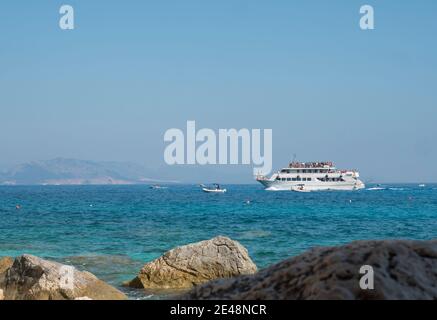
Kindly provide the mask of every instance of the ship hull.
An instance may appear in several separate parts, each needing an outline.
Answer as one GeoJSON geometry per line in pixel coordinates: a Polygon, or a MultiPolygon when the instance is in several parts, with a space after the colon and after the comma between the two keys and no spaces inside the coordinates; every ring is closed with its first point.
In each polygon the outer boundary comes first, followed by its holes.
{"type": "Polygon", "coordinates": [[[366,188],[363,182],[357,179],[357,180],[341,182],[335,182],[331,183],[325,182],[324,183],[308,182],[304,183],[300,182],[280,181],[274,180],[256,180],[259,182],[268,190],[273,191],[295,191],[296,188],[303,185],[305,190],[310,191],[352,191],[366,188]]]}

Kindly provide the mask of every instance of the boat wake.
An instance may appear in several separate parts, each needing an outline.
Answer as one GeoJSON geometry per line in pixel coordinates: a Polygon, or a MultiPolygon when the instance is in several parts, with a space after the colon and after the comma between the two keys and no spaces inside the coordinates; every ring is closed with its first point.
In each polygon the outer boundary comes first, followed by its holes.
{"type": "Polygon", "coordinates": [[[265,189],[267,191],[281,191],[281,190],[275,187],[270,187],[265,189]]]}

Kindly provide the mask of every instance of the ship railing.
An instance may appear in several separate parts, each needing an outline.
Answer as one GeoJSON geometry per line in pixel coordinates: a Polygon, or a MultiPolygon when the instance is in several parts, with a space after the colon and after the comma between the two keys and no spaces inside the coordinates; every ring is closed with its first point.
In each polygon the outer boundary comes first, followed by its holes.
{"type": "Polygon", "coordinates": [[[290,168],[327,168],[334,167],[334,166],[333,162],[329,162],[313,162],[309,163],[301,162],[303,163],[297,162],[291,162],[289,165],[290,168]]]}

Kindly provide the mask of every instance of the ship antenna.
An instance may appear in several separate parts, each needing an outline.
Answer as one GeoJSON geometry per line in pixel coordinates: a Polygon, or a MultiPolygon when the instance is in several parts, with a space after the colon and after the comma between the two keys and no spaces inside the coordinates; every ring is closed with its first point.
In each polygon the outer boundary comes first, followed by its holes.
{"type": "Polygon", "coordinates": [[[296,162],[295,161],[297,157],[297,155],[295,154],[293,154],[293,158],[292,162],[296,162]]]}

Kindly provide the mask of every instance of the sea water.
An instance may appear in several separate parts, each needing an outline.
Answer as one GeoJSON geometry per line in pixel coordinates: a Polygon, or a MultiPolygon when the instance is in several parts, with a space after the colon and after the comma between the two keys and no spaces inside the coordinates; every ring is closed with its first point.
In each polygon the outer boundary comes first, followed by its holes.
{"type": "Polygon", "coordinates": [[[90,271],[103,280],[123,290],[132,298],[157,297],[141,290],[129,290],[122,287],[122,282],[133,278],[145,262],[155,259],[173,247],[212,238],[218,235],[224,235],[238,241],[247,248],[254,262],[261,268],[299,254],[312,247],[339,245],[355,240],[370,239],[428,239],[437,238],[437,185],[422,187],[415,185],[390,185],[351,192],[321,192],[305,193],[264,191],[260,185],[226,185],[228,192],[224,194],[204,194],[199,187],[194,185],[170,185],[163,189],[153,189],[144,185],[129,186],[0,186],[0,256],[16,256],[27,253],[73,265],[82,270],[90,271]]]}

